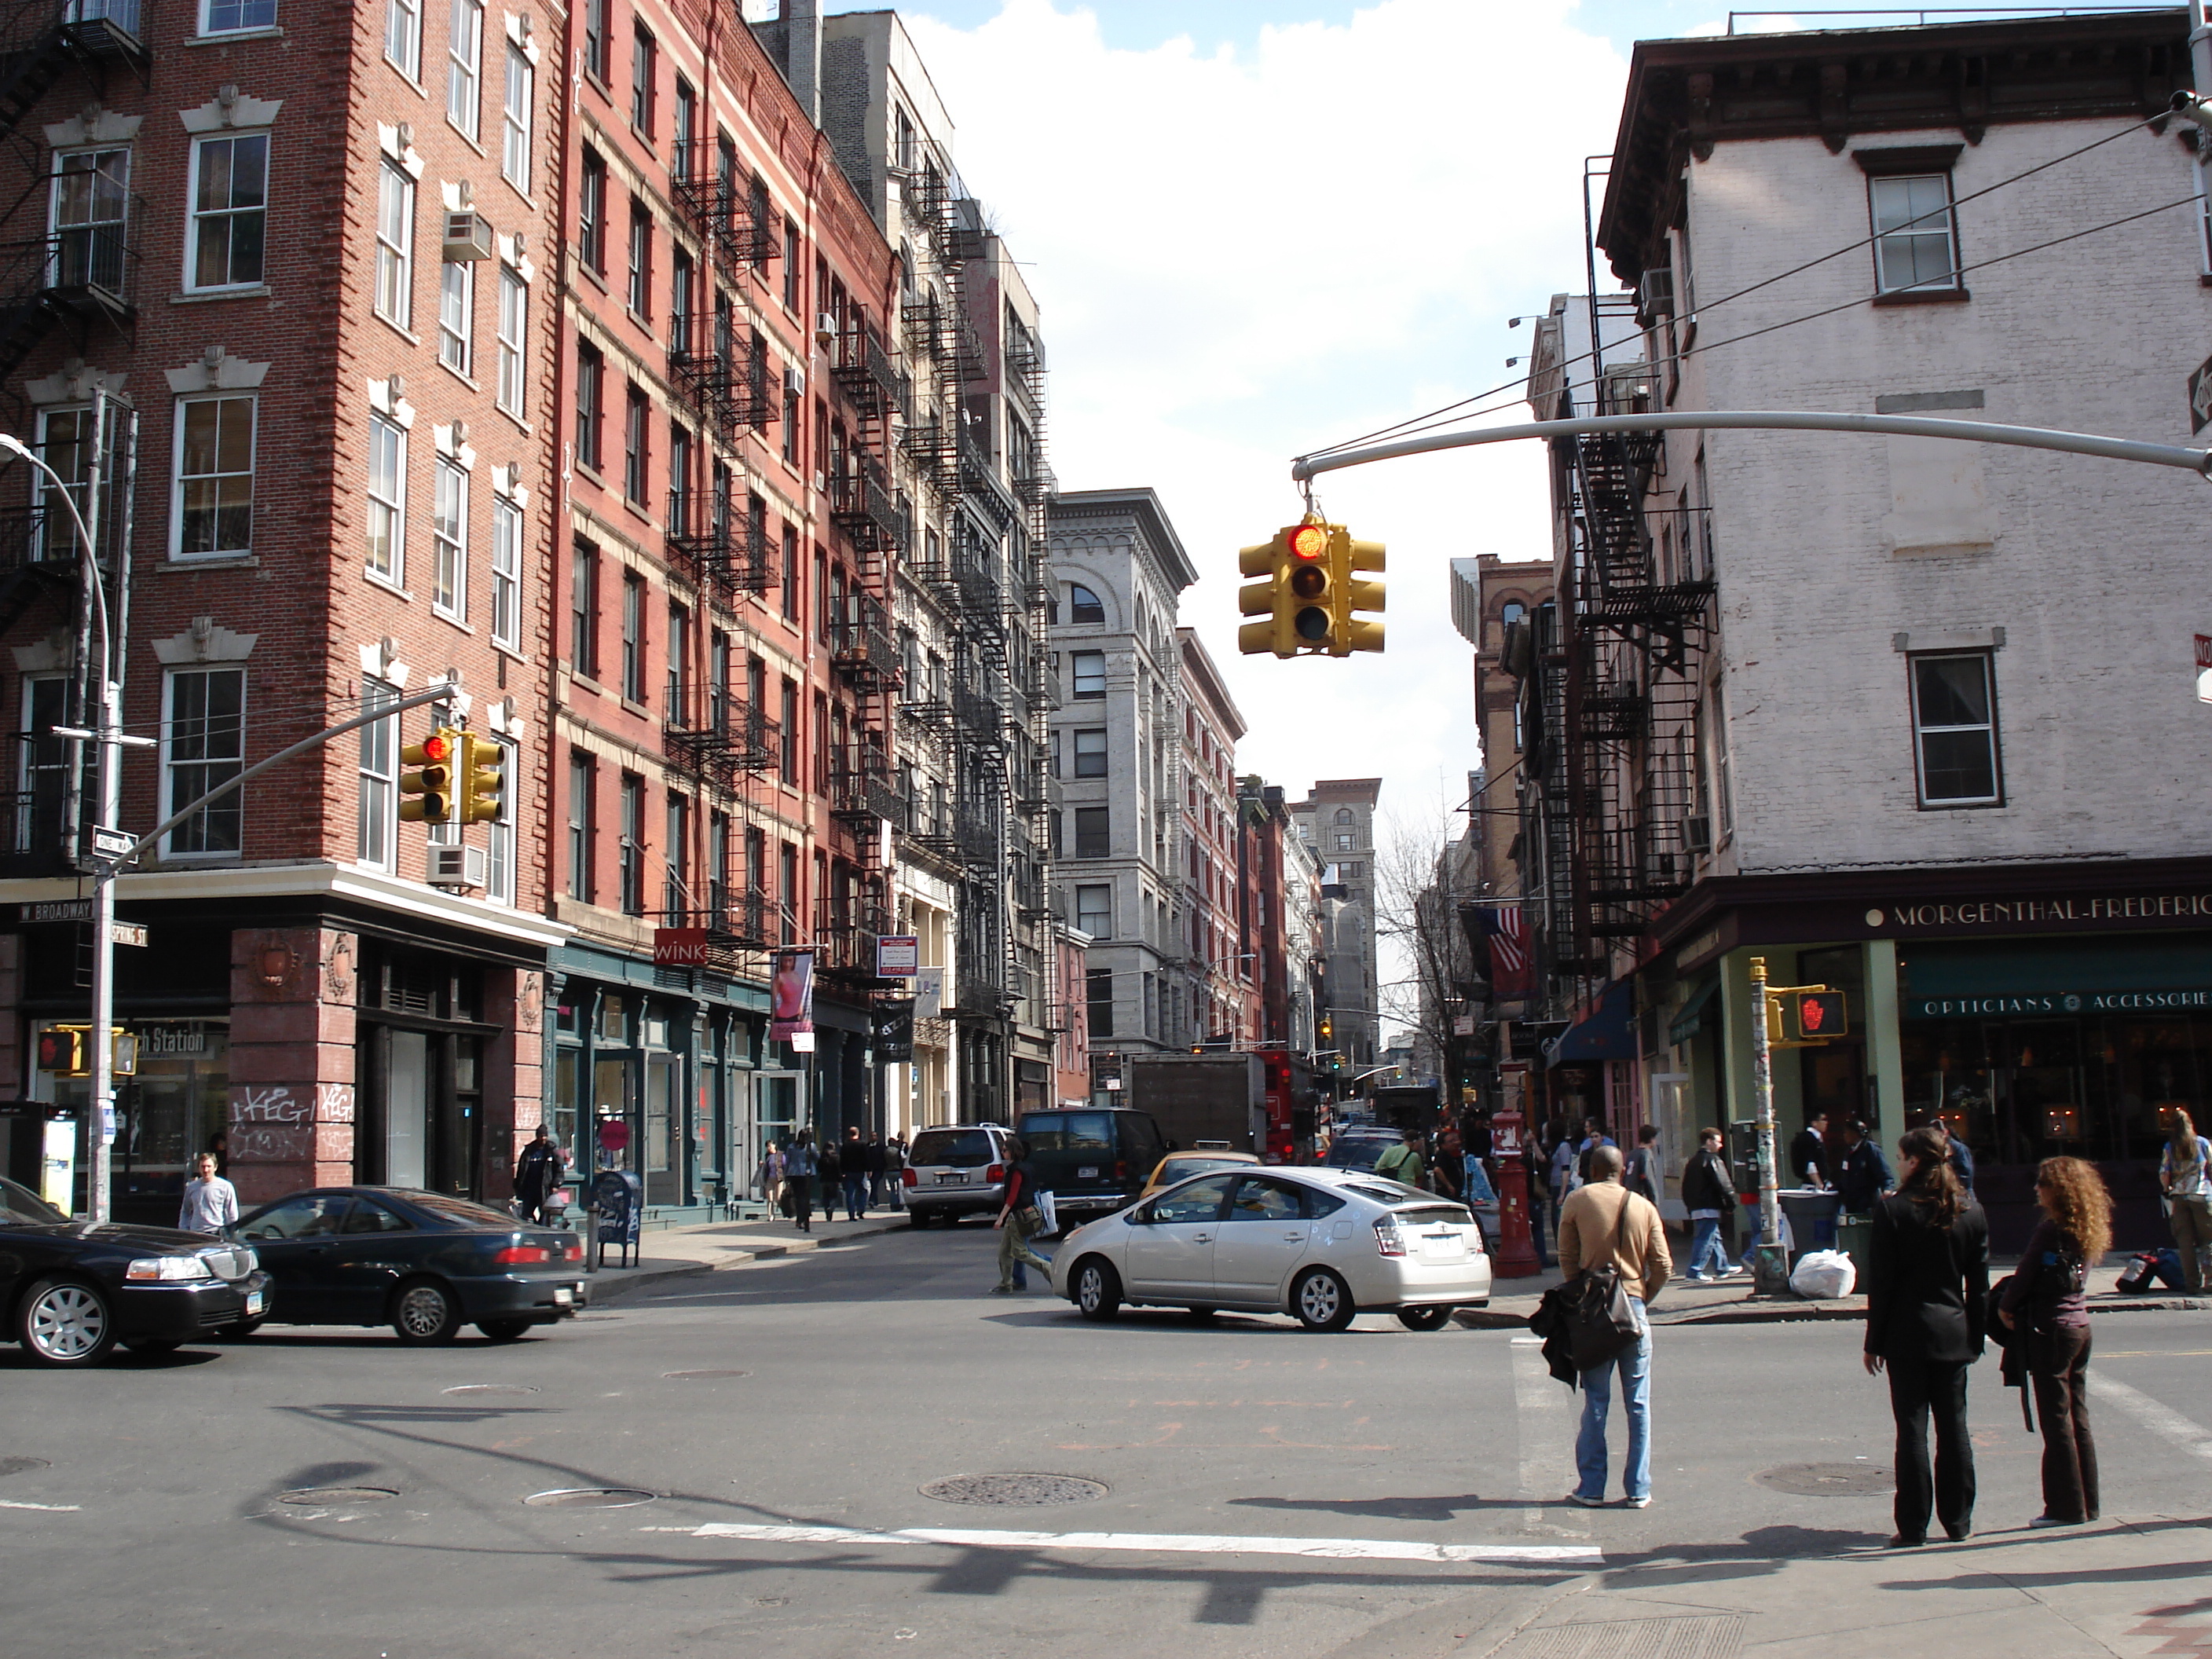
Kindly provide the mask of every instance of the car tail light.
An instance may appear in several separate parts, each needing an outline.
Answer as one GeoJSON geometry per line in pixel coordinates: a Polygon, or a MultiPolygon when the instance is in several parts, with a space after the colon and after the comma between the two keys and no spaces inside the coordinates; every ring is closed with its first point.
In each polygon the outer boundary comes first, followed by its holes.
{"type": "Polygon", "coordinates": [[[507,1245],[495,1252],[493,1261],[499,1265],[518,1265],[544,1263],[553,1260],[553,1252],[545,1246],[521,1245],[507,1245]]]}
{"type": "Polygon", "coordinates": [[[988,1183],[1000,1183],[1005,1179],[1005,1167],[999,1164],[991,1164],[986,1170],[985,1179],[988,1183]]]}
{"type": "Polygon", "coordinates": [[[580,1261],[584,1256],[584,1248],[580,1240],[572,1240],[565,1244],[562,1253],[562,1260],[569,1261],[580,1261]]]}
{"type": "Polygon", "coordinates": [[[1386,1216],[1375,1221],[1373,1225],[1378,1252],[1385,1257],[1403,1257],[1407,1254],[1405,1238],[1395,1217],[1386,1216]]]}
{"type": "Polygon", "coordinates": [[[1115,1165],[1115,1177],[1117,1182],[1127,1182],[1129,1177],[1129,1165],[1125,1160],[1117,1160],[1115,1165]]]}
{"type": "Polygon", "coordinates": [[[911,1168],[902,1170],[901,1176],[902,1186],[910,1188],[918,1187],[919,1183],[917,1173],[911,1168]]]}
{"type": "Polygon", "coordinates": [[[1486,1246],[1482,1229],[1478,1224],[1465,1230],[1469,1255],[1480,1255],[1486,1253],[1486,1246]]]}

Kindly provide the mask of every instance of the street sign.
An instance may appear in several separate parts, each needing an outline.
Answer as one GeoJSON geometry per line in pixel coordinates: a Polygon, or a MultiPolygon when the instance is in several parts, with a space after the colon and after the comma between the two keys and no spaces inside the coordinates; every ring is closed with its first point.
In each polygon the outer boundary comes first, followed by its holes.
{"type": "Polygon", "coordinates": [[[25,923],[89,921],[92,918],[92,902],[89,898],[43,901],[22,903],[18,906],[19,921],[25,923]]]}
{"type": "Polygon", "coordinates": [[[137,837],[126,830],[95,826],[92,831],[94,848],[98,854],[119,860],[128,856],[137,844],[137,837]]]}
{"type": "Polygon", "coordinates": [[[148,945],[148,929],[145,925],[113,922],[110,924],[111,939],[115,945],[143,948],[148,945]]]}
{"type": "Polygon", "coordinates": [[[2188,377],[2188,388],[2192,436],[2203,431],[2208,424],[2212,424],[2212,359],[2209,359],[2188,377]]]}
{"type": "Polygon", "coordinates": [[[876,973],[878,978],[913,977],[919,969],[917,936],[884,935],[878,937],[876,973]]]}

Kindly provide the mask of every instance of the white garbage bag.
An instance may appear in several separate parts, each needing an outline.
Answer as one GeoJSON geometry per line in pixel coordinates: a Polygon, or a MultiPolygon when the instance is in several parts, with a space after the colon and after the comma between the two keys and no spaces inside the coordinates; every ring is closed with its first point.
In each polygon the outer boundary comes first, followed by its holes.
{"type": "Polygon", "coordinates": [[[1834,1299],[1849,1296],[1853,1291],[1856,1273],[1850,1255],[1832,1249],[1810,1251],[1802,1257],[1790,1276],[1790,1289],[1806,1299],[1834,1299]]]}

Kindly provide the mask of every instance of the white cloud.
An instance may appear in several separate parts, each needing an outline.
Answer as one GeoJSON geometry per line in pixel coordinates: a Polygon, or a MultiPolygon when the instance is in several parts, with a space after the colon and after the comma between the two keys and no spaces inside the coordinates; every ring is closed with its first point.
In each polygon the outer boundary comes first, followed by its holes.
{"type": "Polygon", "coordinates": [[[1543,458],[1529,445],[1395,462],[1323,478],[1320,501],[1331,517],[1390,547],[1389,652],[1338,661],[1237,657],[1235,552],[1298,516],[1288,459],[1512,379],[1504,358],[1526,353],[1528,330],[1507,331],[1508,316],[1540,311],[1553,292],[1583,289],[1582,158],[1611,148],[1626,65],[1610,45],[1573,27],[1571,0],[1384,0],[1344,23],[1267,26],[1249,49],[1201,54],[1184,38],[1142,52],[1108,50],[1089,11],[1010,0],[997,17],[969,31],[909,14],[908,24],[957,126],[956,161],[994,215],[1042,303],[1051,367],[1051,462],[1067,489],[1151,484],[1158,489],[1203,579],[1184,599],[1184,616],[1225,670],[1251,729],[1239,762],[1300,795],[1313,777],[1382,775],[1393,793],[1432,799],[1439,781],[1474,766],[1470,653],[1448,621],[1447,561],[1480,552],[1541,557],[1548,548],[1543,458]]]}

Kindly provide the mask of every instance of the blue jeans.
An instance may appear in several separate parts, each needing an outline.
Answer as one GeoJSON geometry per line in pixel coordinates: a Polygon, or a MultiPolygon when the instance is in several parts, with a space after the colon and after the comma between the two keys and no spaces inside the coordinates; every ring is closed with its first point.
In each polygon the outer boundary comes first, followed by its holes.
{"type": "Polygon", "coordinates": [[[1693,1224],[1693,1236],[1687,1271],[1690,1277],[1698,1277],[1708,1271],[1706,1260],[1711,1259],[1710,1271],[1715,1277],[1725,1273],[1729,1265],[1725,1247],[1722,1241],[1721,1223],[1717,1216],[1696,1219],[1693,1224]]]}
{"type": "Polygon", "coordinates": [[[1607,1479],[1607,1432],[1613,1376],[1618,1370],[1628,1426],[1628,1443],[1624,1474],[1626,1496],[1633,1498],[1650,1495],[1650,1336],[1642,1299],[1632,1297],[1628,1299],[1644,1334],[1620,1356],[1580,1373],[1584,1405],[1575,1451],[1578,1474],[1577,1495],[1592,1500],[1603,1498],[1607,1479]]]}
{"type": "Polygon", "coordinates": [[[867,1176],[863,1173],[852,1173],[842,1176],[843,1195],[849,1219],[860,1219],[867,1202],[867,1176]]]}

